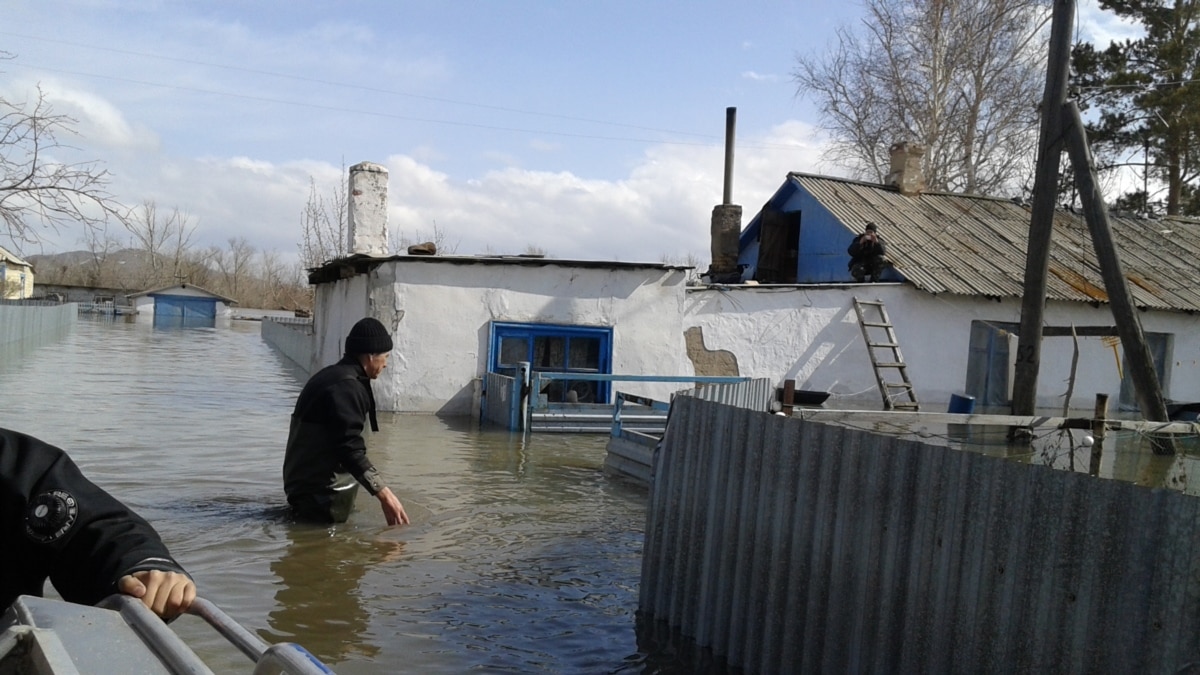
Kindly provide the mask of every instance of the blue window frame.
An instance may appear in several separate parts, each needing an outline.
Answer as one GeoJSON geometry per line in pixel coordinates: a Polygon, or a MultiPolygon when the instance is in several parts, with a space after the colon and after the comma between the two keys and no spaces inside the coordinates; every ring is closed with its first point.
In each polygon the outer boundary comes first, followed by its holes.
{"type": "MultiPolygon", "coordinates": [[[[551,372],[611,374],[612,328],[563,325],[492,322],[488,366],[489,371],[514,376],[519,362],[528,361],[533,371],[551,372]]],[[[610,382],[564,380],[550,382],[541,393],[545,394],[549,402],[607,403],[610,395],[610,382]]]]}

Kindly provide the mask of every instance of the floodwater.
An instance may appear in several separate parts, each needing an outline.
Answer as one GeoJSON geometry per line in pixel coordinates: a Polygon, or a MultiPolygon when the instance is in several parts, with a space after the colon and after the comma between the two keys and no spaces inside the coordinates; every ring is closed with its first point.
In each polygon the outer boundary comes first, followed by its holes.
{"type": "MultiPolygon", "coordinates": [[[[217,329],[160,330],[145,323],[81,318],[76,326],[42,343],[0,350],[0,425],[29,433],[68,450],[87,475],[148,518],[197,580],[201,593],[267,642],[293,641],[310,650],[338,673],[723,673],[719,662],[636,617],[646,499],[644,490],[602,474],[605,436],[544,434],[526,437],[427,415],[381,415],[381,431],[368,437],[371,456],[414,520],[409,527],[386,528],[376,503],[363,493],[349,523],[327,529],[287,521],[280,474],[289,416],[304,375],[260,339],[258,323],[237,321],[217,329]]],[[[870,430],[965,447],[980,453],[1200,494],[1195,447],[1174,457],[1154,457],[1145,438],[1118,432],[1089,445],[1087,432],[1042,430],[1032,445],[1008,445],[1005,427],[917,426],[902,429],[872,425],[870,430]]],[[[189,615],[172,625],[217,673],[249,671],[249,662],[201,620],[189,615]]]]}
{"type": "MultiPolygon", "coordinates": [[[[197,581],[201,593],[267,642],[295,641],[339,673],[460,673],[464,672],[661,673],[692,671],[667,647],[657,647],[636,618],[646,492],[602,473],[605,437],[545,434],[526,438],[431,416],[381,414],[379,433],[369,436],[369,453],[414,520],[411,526],[387,528],[376,503],[363,492],[349,523],[329,528],[291,523],[286,519],[280,473],[288,420],[303,375],[261,340],[258,323],[237,321],[218,329],[160,330],[149,324],[83,318],[60,338],[0,354],[0,425],[28,433],[68,450],[87,475],[149,519],[197,581]]],[[[199,619],[187,615],[172,625],[216,672],[249,672],[250,662],[199,619]]]]}

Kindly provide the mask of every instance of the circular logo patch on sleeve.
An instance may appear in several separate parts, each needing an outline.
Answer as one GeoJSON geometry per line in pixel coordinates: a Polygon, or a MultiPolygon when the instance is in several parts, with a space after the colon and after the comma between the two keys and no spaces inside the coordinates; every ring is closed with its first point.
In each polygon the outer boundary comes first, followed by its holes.
{"type": "Polygon", "coordinates": [[[29,501],[25,517],[25,531],[28,536],[39,543],[50,543],[64,536],[74,525],[78,516],[78,501],[68,492],[59,488],[39,494],[29,501]]]}

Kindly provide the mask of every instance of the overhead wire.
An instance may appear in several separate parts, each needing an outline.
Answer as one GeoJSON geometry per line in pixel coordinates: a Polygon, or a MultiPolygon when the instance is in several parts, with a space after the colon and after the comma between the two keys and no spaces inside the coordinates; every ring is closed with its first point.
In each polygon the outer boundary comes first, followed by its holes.
{"type": "MultiPolygon", "coordinates": [[[[113,53],[226,70],[302,82],[489,110],[514,114],[609,126],[679,136],[695,137],[706,141],[692,141],[555,131],[467,122],[357,109],[187,86],[32,64],[24,61],[7,64],[12,66],[160,88],[301,107],[415,122],[482,129],[495,131],[597,140],[699,147],[720,147],[725,141],[720,135],[661,128],[460,100],[271,71],[81,43],[0,30],[0,35],[113,53]]],[[[795,145],[741,142],[738,147],[750,149],[794,149],[795,145]]]]}
{"type": "Polygon", "coordinates": [[[4,31],[0,31],[0,35],[132,56],[207,67],[316,84],[451,104],[533,116],[537,116],[657,132],[720,140],[716,135],[665,129],[580,117],[452,99],[364,85],[323,79],[218,63],[108,47],[4,31]]]}

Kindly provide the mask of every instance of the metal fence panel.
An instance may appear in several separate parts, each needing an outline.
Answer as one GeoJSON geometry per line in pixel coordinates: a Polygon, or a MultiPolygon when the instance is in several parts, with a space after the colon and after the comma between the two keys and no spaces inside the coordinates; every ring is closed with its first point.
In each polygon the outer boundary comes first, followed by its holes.
{"type": "Polygon", "coordinates": [[[647,519],[639,608],[748,672],[1173,672],[1200,659],[1200,501],[1195,497],[856,430],[727,406],[687,395],[675,398],[667,434],[657,455],[647,519]]]}

